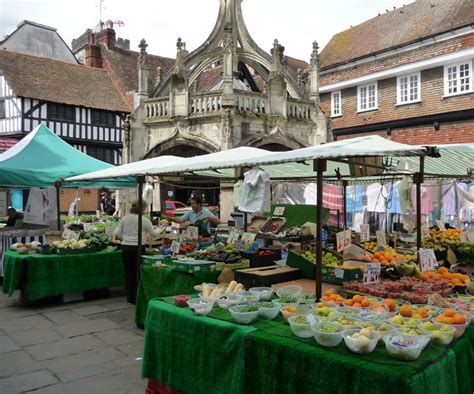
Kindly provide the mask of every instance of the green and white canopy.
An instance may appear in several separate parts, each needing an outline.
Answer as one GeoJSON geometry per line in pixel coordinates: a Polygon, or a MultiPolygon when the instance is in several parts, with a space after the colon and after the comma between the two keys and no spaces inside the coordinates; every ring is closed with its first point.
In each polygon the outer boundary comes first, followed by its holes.
{"type": "MultiPolygon", "coordinates": [[[[0,155],[0,187],[52,187],[57,180],[73,176],[114,167],[109,164],[90,157],[71,146],[51,131],[44,125],[39,125],[14,146],[0,155]]],[[[136,185],[126,180],[114,180],[95,184],[87,183],[86,186],[135,187],[136,185]]],[[[79,186],[79,184],[69,185],[68,186],[79,186]]]]}

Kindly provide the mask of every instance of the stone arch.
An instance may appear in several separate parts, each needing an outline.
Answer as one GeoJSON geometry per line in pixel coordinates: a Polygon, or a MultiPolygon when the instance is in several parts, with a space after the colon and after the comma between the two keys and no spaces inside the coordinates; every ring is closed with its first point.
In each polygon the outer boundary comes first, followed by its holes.
{"type": "Polygon", "coordinates": [[[203,155],[219,151],[216,147],[207,142],[200,140],[189,140],[182,138],[177,138],[158,143],[144,155],[143,159],[149,159],[155,157],[166,155],[171,155],[181,157],[190,157],[203,155]]]}
{"type": "Polygon", "coordinates": [[[287,138],[285,139],[269,136],[255,139],[249,142],[246,146],[251,146],[276,152],[287,151],[295,149],[299,149],[304,146],[295,141],[287,138]]]}

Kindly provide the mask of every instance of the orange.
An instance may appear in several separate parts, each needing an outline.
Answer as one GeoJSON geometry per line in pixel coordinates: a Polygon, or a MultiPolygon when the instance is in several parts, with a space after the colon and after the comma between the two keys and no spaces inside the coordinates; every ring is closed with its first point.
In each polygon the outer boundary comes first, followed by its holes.
{"type": "Polygon", "coordinates": [[[286,306],[282,309],[286,312],[291,313],[295,313],[297,312],[297,308],[293,306],[286,306]]]}
{"type": "Polygon", "coordinates": [[[405,317],[411,317],[413,312],[410,306],[411,305],[402,305],[400,308],[400,314],[405,317]]]}
{"type": "Polygon", "coordinates": [[[359,295],[354,295],[352,299],[353,301],[353,302],[357,303],[361,303],[363,299],[363,297],[359,295]]]}
{"type": "Polygon", "coordinates": [[[353,306],[354,301],[351,299],[348,300],[344,303],[348,306],[353,306]]]}
{"type": "Polygon", "coordinates": [[[429,279],[429,275],[427,273],[423,273],[420,275],[420,279],[423,281],[427,281],[429,279]]]}
{"type": "Polygon", "coordinates": [[[425,308],[421,307],[416,310],[416,314],[417,313],[424,318],[426,318],[428,315],[428,310],[425,308]]]}
{"type": "Polygon", "coordinates": [[[361,306],[364,307],[369,307],[370,305],[370,300],[366,298],[367,299],[365,299],[361,302],[361,306]]]}
{"type": "Polygon", "coordinates": [[[449,317],[453,317],[457,314],[456,313],[454,310],[450,309],[446,309],[444,312],[444,316],[449,317]]]}
{"type": "Polygon", "coordinates": [[[460,314],[456,314],[453,318],[453,324],[464,324],[466,321],[466,317],[460,314]]]}
{"type": "Polygon", "coordinates": [[[356,308],[360,308],[363,306],[359,303],[354,303],[352,306],[356,308]]]}
{"type": "Polygon", "coordinates": [[[332,290],[328,290],[325,292],[325,296],[329,296],[328,297],[332,295],[333,294],[332,290]]]}
{"type": "Polygon", "coordinates": [[[394,300],[392,299],[385,299],[383,302],[384,304],[388,306],[390,312],[393,312],[396,308],[396,304],[394,300]]]}
{"type": "Polygon", "coordinates": [[[447,273],[448,273],[448,269],[445,267],[441,267],[438,269],[438,273],[442,274],[447,273]]]}

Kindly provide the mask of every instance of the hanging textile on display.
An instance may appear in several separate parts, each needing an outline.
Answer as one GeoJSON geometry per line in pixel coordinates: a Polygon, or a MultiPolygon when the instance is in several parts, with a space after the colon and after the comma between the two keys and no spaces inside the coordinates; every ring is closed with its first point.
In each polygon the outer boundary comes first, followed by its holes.
{"type": "Polygon", "coordinates": [[[413,212],[414,208],[411,191],[412,187],[412,183],[409,177],[404,177],[398,185],[398,189],[400,201],[400,208],[403,213],[408,213],[413,212]]]}
{"type": "Polygon", "coordinates": [[[367,212],[375,212],[382,213],[386,211],[387,191],[385,186],[381,184],[375,183],[368,186],[366,194],[367,194],[367,212]]]}
{"type": "Polygon", "coordinates": [[[143,200],[150,206],[153,202],[153,187],[151,184],[147,183],[146,184],[144,187],[142,195],[143,200]]]}
{"type": "Polygon", "coordinates": [[[453,216],[457,214],[456,203],[456,182],[452,181],[441,186],[442,202],[442,206],[443,212],[446,217],[453,216]]]}
{"type": "Polygon", "coordinates": [[[240,203],[242,192],[242,188],[243,184],[242,180],[238,180],[234,185],[233,190],[233,205],[234,207],[238,207],[240,203]]]}
{"type": "Polygon", "coordinates": [[[54,188],[41,189],[37,188],[31,188],[30,191],[24,215],[24,223],[43,225],[48,225],[51,221],[55,219],[56,205],[56,198],[55,194],[56,192],[54,188]]]}
{"type": "Polygon", "coordinates": [[[242,193],[239,208],[240,211],[251,213],[262,212],[269,212],[271,207],[270,196],[270,179],[267,173],[256,166],[249,171],[245,173],[242,189],[242,193]]]}

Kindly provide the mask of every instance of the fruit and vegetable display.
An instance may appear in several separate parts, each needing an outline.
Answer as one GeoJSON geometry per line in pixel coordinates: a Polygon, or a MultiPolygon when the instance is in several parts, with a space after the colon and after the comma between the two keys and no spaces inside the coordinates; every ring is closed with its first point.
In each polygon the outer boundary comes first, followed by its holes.
{"type": "Polygon", "coordinates": [[[223,262],[227,264],[231,264],[239,262],[242,258],[240,254],[236,251],[234,245],[227,245],[219,244],[217,245],[210,245],[207,249],[203,250],[197,250],[196,251],[194,247],[190,252],[186,253],[186,257],[192,258],[196,260],[212,261],[219,262],[223,262]]]}
{"type": "Polygon", "coordinates": [[[421,281],[429,281],[434,279],[439,280],[443,280],[447,282],[451,286],[466,286],[470,279],[469,275],[464,275],[460,273],[452,273],[445,267],[441,267],[436,271],[429,271],[421,273],[419,277],[421,281]]]}
{"type": "Polygon", "coordinates": [[[278,232],[283,226],[285,222],[285,219],[281,218],[270,218],[261,228],[261,232],[264,233],[270,234],[278,232]]]}
{"type": "Polygon", "coordinates": [[[24,244],[22,243],[15,243],[11,245],[10,250],[14,251],[20,254],[33,254],[40,253],[42,245],[41,243],[37,241],[32,241],[34,242],[24,244]]]}
{"type": "Polygon", "coordinates": [[[394,249],[386,245],[382,251],[377,251],[372,255],[362,257],[363,260],[371,262],[377,262],[383,265],[389,265],[394,264],[398,262],[409,261],[416,261],[416,255],[410,254],[405,254],[399,253],[394,249]]]}
{"type": "Polygon", "coordinates": [[[437,245],[441,245],[447,247],[458,245],[460,243],[462,231],[464,230],[456,229],[439,230],[434,228],[429,230],[429,237],[424,238],[425,245],[433,245],[434,249],[437,245]]]}
{"type": "Polygon", "coordinates": [[[322,301],[333,303],[342,303],[346,301],[346,299],[340,295],[336,293],[333,290],[329,289],[331,290],[327,290],[321,300],[322,301]]]}
{"type": "Polygon", "coordinates": [[[105,247],[111,244],[111,238],[104,232],[95,231],[93,232],[85,232],[81,233],[80,237],[83,241],[84,240],[88,241],[90,246],[99,247],[105,247]]]}

